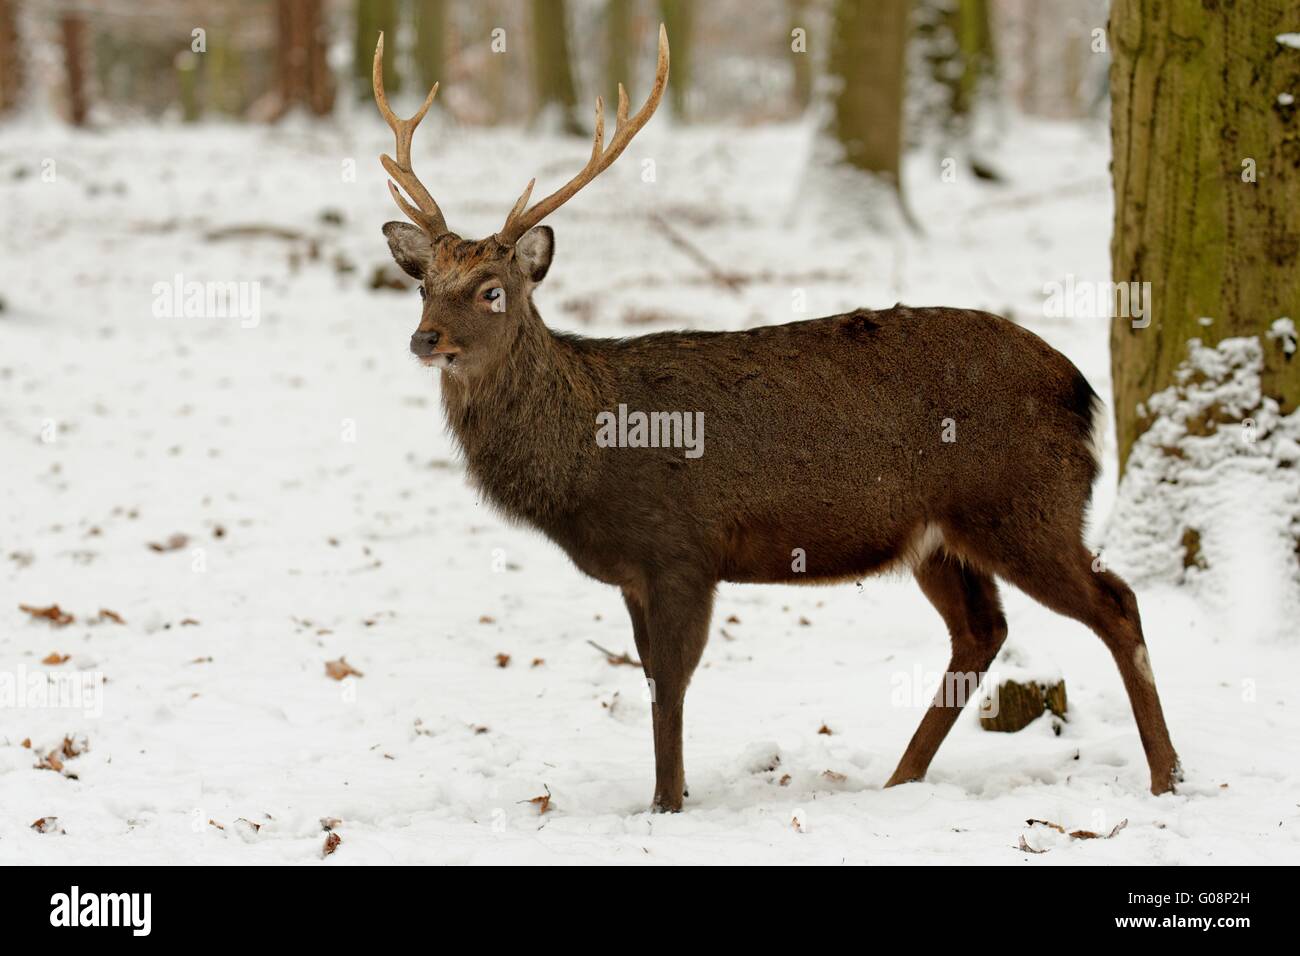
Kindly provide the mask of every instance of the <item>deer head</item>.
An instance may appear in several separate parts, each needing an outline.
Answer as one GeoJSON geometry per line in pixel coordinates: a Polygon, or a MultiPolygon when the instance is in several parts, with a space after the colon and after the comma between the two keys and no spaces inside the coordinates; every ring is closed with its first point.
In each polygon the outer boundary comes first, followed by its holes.
{"type": "Polygon", "coordinates": [[[487,366],[508,351],[524,323],[538,321],[531,305],[531,292],[547,273],[554,253],[554,231],[539,223],[610,166],[654,113],[665,91],[669,68],[669,51],[665,27],[660,25],[656,78],[645,104],[629,119],[627,94],[620,83],[615,133],[605,145],[603,101],[597,96],[594,141],[590,160],[574,177],[553,193],[529,207],[535,179],[528,183],[498,232],[481,240],[467,240],[452,232],[436,202],[414,173],[410,162],[413,132],[430,108],[439,86],[435,83],[421,108],[408,120],[399,119],[389,106],[384,89],[382,69],[383,35],[379,39],[373,65],[373,86],[378,109],[396,136],[397,158],[382,154],[381,163],[391,178],[388,186],[395,202],[414,224],[391,221],[382,227],[395,261],[405,272],[419,282],[423,303],[422,318],[409,346],[423,364],[466,375],[487,366]]]}

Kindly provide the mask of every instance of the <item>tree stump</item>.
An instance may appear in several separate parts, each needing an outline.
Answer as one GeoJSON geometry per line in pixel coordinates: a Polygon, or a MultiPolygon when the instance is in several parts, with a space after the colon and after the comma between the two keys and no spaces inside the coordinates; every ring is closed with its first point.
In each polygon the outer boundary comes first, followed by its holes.
{"type": "Polygon", "coordinates": [[[1021,730],[1045,712],[1049,712],[1061,719],[1065,719],[1067,704],[1065,683],[1063,679],[1051,683],[1032,681],[1005,680],[996,689],[996,698],[985,697],[981,707],[980,725],[984,730],[999,732],[1015,732],[1021,730]]]}

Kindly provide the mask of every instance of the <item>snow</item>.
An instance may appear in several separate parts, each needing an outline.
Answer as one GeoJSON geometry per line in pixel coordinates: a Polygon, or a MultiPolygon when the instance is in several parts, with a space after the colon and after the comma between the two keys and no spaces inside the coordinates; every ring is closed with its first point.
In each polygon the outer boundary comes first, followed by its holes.
{"type": "MultiPolygon", "coordinates": [[[[372,270],[388,261],[379,226],[396,215],[375,157],[392,145],[377,121],[352,131],[334,126],[131,128],[82,134],[34,123],[0,128],[0,457],[0,671],[14,695],[0,713],[0,863],[320,863],[326,818],[341,841],[325,864],[456,862],[1151,864],[1295,862],[1300,723],[1291,674],[1295,642],[1268,635],[1276,610],[1247,580],[1228,598],[1151,579],[1138,587],[1144,623],[1173,738],[1188,774],[1177,795],[1155,798],[1117,669],[1094,635],[1005,589],[1012,637],[994,671],[1066,675],[1071,712],[1058,737],[1046,718],[1015,735],[983,733],[969,707],[922,783],[882,791],[926,704],[926,676],[943,670],[948,648],[941,621],[908,579],[890,577],[837,588],[721,588],[710,644],[687,699],[687,809],[671,817],[647,813],[654,780],[648,706],[636,668],[610,665],[588,640],[617,653],[634,650],[619,595],[581,576],[548,541],[505,523],[468,489],[439,417],[436,378],[406,354],[418,311],[415,292],[370,291],[372,270]],[[156,317],[154,285],[257,282],[258,317],[156,317]],[[44,705],[25,680],[30,674],[83,676],[89,695],[61,708],[44,705]],[[1106,833],[1128,820],[1112,839],[1078,840],[1024,822],[1031,817],[1106,833]],[[77,620],[61,628],[17,609],[57,603],[77,620]],[[34,766],[68,737],[75,742],[61,772],[34,766]],[[250,224],[303,233],[206,236],[250,224]],[[343,657],[362,675],[335,682],[324,666],[343,657]],[[95,620],[102,607],[126,621],[95,620]]],[[[901,301],[993,309],[1028,325],[1072,358],[1103,395],[1109,392],[1106,318],[1045,315],[1045,282],[1107,280],[1111,206],[1103,126],[1014,125],[992,161],[1016,174],[1005,188],[941,179],[941,157],[917,153],[904,173],[910,205],[925,232],[870,235],[809,213],[803,199],[807,128],[675,129],[656,120],[610,172],[554,217],[558,258],[536,298],[548,322],[581,332],[627,334],[682,325],[731,329],[901,301]],[[717,282],[647,217],[655,211],[724,270],[752,277],[736,289],[717,282]]],[[[472,236],[494,230],[528,177],[558,183],[586,159],[584,142],[432,128],[417,135],[416,162],[455,227],[472,236]]],[[[1112,434],[1109,470],[1098,487],[1093,526],[1104,529],[1115,500],[1112,434]]]]}
{"type": "Polygon", "coordinates": [[[1277,35],[1275,38],[1278,44],[1290,47],[1296,49],[1300,49],[1300,32],[1290,32],[1277,35]]]}

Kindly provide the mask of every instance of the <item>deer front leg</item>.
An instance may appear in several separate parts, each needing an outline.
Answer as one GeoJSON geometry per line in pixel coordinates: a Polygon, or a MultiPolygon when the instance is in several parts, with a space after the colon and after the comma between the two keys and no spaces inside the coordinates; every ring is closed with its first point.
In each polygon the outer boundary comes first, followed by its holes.
{"type": "Polygon", "coordinates": [[[656,779],[652,810],[659,812],[680,812],[685,789],[682,749],[684,697],[687,685],[702,655],[707,638],[713,600],[713,584],[661,582],[650,589],[644,604],[637,597],[624,593],[632,621],[634,637],[651,692],[656,779]]]}

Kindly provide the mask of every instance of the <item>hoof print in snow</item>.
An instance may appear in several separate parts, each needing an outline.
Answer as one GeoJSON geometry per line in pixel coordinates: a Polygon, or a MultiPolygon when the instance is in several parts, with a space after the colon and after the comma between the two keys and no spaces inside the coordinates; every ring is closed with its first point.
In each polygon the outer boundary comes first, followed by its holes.
{"type": "MultiPolygon", "coordinates": [[[[1026,682],[1008,680],[999,685],[993,697],[984,697],[980,712],[980,725],[984,730],[999,732],[1018,732],[1046,712],[1050,712],[1062,720],[1066,719],[1067,704],[1065,682],[1061,680],[1050,683],[1032,681],[1026,682]]],[[[1054,725],[1056,732],[1060,733],[1059,725],[1054,725]]]]}

